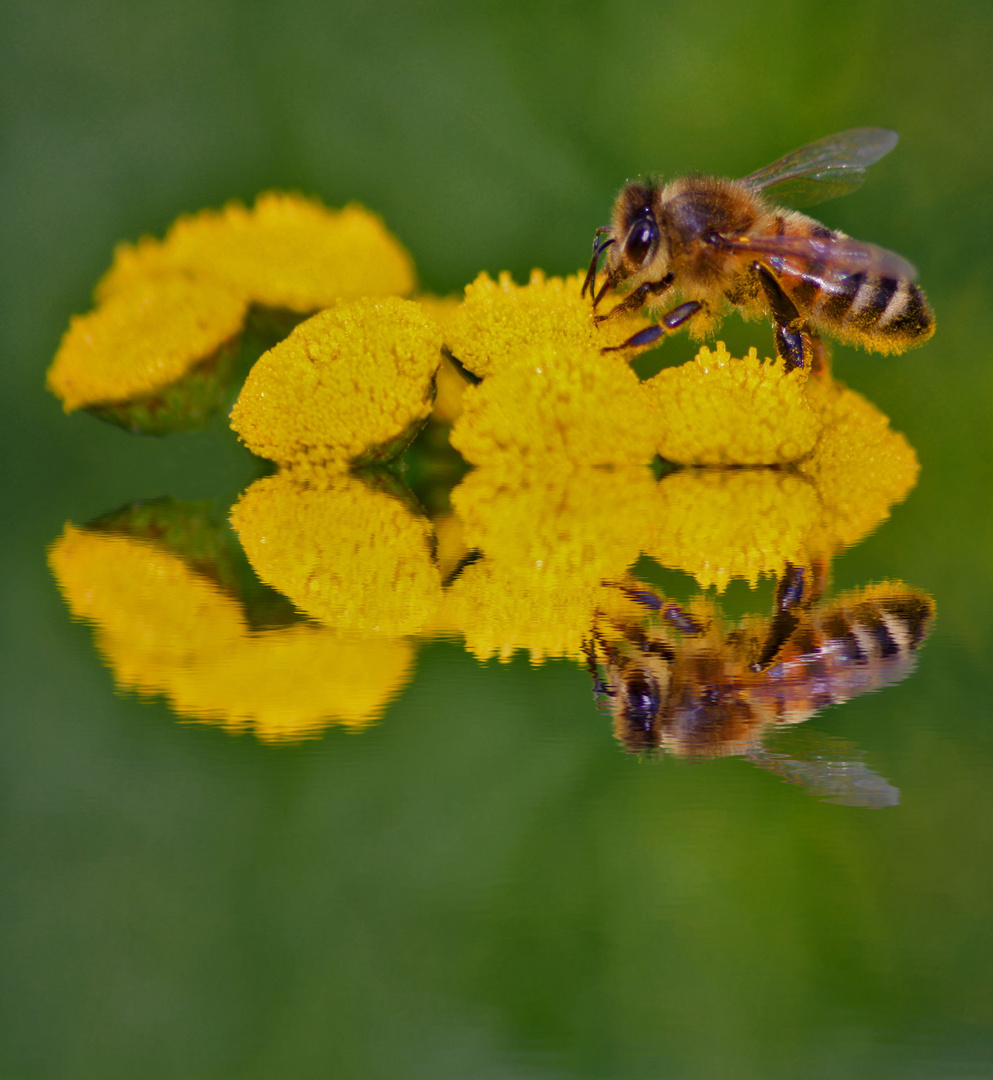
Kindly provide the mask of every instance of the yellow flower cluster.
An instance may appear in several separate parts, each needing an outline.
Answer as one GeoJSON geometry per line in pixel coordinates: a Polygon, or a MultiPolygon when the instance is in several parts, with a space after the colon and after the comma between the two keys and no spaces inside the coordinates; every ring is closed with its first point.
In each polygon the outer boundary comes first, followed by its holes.
{"type": "Polygon", "coordinates": [[[249,628],[238,602],[160,543],[69,526],[50,550],[49,563],[72,615],[95,626],[98,646],[121,689],[148,695],[165,695],[179,717],[216,722],[231,732],[251,731],[264,741],[293,741],[317,735],[334,723],[358,729],[376,720],[409,679],[414,649],[408,641],[346,632],[304,623],[258,632],[249,628]]]}
{"type": "MultiPolygon", "coordinates": [[[[219,351],[236,343],[250,305],[302,313],[316,311],[342,298],[407,294],[415,287],[411,258],[374,215],[355,204],[334,212],[309,199],[287,194],[261,194],[252,209],[236,204],[177,220],[163,241],[147,237],[135,244],[118,246],[113,265],[96,288],[97,308],[72,321],[48,374],[48,388],[62,400],[66,411],[136,401],[157,396],[216,357],[219,351]]],[[[148,419],[141,412],[135,426],[148,419]]]]}
{"type": "Polygon", "coordinates": [[[252,452],[297,470],[300,475],[386,460],[396,455],[430,415],[434,393],[434,380],[441,358],[441,331],[417,303],[392,296],[340,302],[299,325],[287,338],[261,357],[253,367],[231,415],[231,425],[252,452]]]}

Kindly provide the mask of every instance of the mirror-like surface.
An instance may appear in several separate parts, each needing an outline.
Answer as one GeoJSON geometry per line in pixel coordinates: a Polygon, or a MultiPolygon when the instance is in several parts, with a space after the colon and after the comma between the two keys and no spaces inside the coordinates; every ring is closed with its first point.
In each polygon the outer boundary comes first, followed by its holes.
{"type": "MultiPolygon", "coordinates": [[[[991,653],[989,267],[987,192],[991,184],[989,14],[981,4],[832,7],[444,5],[429,11],[329,5],[72,5],[52,0],[11,12],[4,41],[0,315],[3,581],[0,1071],[14,1077],[316,1077],[973,1078],[993,1074],[991,653]],[[338,208],[355,199],[378,212],[414,258],[425,292],[456,295],[482,271],[575,275],[623,182],[651,172],[740,176],[826,134],[863,125],[897,130],[902,139],[857,193],[817,209],[824,224],[911,259],[938,318],[934,339],[902,357],[835,349],[834,375],[871,403],[914,457],[882,474],[868,454],[825,495],[828,471],[615,468],[568,479],[552,468],[499,479],[486,465],[467,471],[430,424],[393,476],[351,476],[300,495],[236,441],[222,409],[203,429],[142,438],[83,413],[65,416],[43,382],[71,315],[84,313],[119,241],[163,235],[177,216],[270,190],[300,190],[338,208]],[[384,540],[371,555],[361,544],[377,520],[384,540]],[[274,534],[293,559],[266,550],[274,534]]],[[[733,356],[772,351],[770,328],[729,317],[721,331],[733,356]]],[[[691,360],[696,346],[680,334],[635,364],[642,379],[691,360]]],[[[238,374],[288,327],[254,324],[234,361],[238,374]]]]}

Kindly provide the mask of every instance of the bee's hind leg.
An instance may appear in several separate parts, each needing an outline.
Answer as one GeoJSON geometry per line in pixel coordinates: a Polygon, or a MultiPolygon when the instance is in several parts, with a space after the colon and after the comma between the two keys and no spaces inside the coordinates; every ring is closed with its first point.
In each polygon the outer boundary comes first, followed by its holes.
{"type": "Polygon", "coordinates": [[[775,344],[778,356],[783,360],[787,371],[810,366],[815,351],[813,345],[815,338],[806,326],[795,305],[785,292],[773,273],[760,263],[754,263],[753,268],[759,280],[773,315],[775,344]]]}

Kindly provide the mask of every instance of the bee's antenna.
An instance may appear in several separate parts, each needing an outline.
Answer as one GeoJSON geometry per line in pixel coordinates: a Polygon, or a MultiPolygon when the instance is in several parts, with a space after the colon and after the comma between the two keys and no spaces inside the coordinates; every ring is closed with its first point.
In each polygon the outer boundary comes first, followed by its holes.
{"type": "Polygon", "coordinates": [[[593,249],[593,253],[589,268],[581,290],[581,297],[585,296],[588,288],[592,297],[599,259],[603,252],[615,242],[614,238],[600,239],[604,234],[610,232],[610,226],[603,226],[596,230],[593,249]]]}

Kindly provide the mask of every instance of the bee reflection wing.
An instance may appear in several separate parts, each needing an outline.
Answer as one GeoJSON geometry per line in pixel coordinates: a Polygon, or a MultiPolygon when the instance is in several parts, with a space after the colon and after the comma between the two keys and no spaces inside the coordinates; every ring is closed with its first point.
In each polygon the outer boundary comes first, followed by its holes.
{"type": "Polygon", "coordinates": [[[849,806],[879,808],[899,805],[900,791],[865,764],[857,747],[847,741],[807,731],[805,738],[790,746],[790,753],[758,746],[746,755],[754,764],[780,777],[787,782],[800,786],[823,801],[849,806]]]}
{"type": "Polygon", "coordinates": [[[879,128],[857,128],[826,137],[788,154],[777,161],[743,178],[746,184],[776,201],[797,207],[811,205],[849,192],[859,187],[865,178],[867,168],[891,151],[899,140],[896,132],[879,128]]]}
{"type": "Polygon", "coordinates": [[[779,236],[746,236],[737,237],[717,236],[716,243],[725,248],[766,256],[772,269],[780,272],[787,270],[809,275],[826,282],[838,280],[852,273],[862,273],[900,280],[916,280],[917,270],[908,260],[893,252],[875,245],[839,236],[822,237],[789,235],[779,236]]]}

